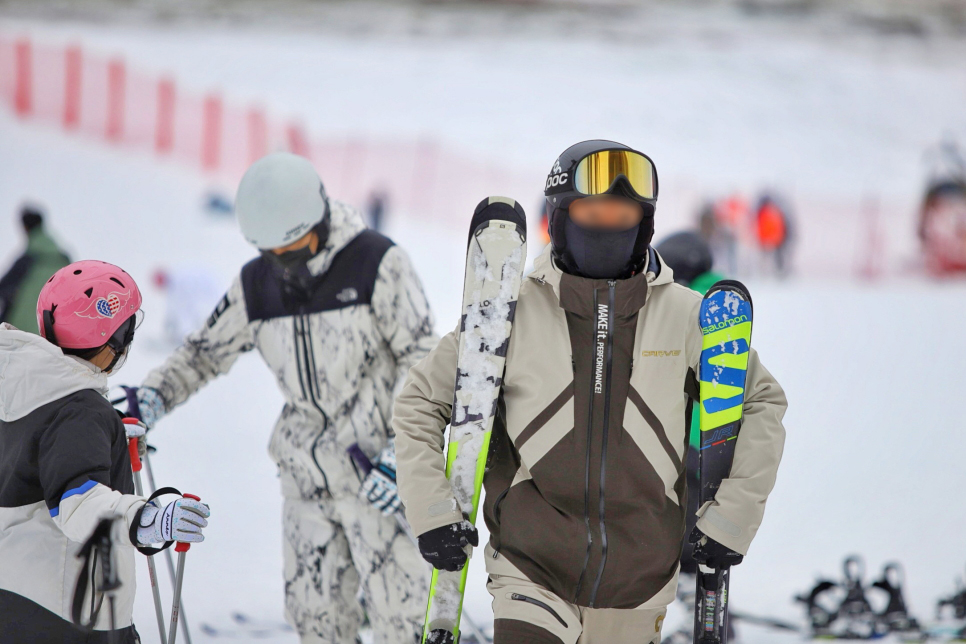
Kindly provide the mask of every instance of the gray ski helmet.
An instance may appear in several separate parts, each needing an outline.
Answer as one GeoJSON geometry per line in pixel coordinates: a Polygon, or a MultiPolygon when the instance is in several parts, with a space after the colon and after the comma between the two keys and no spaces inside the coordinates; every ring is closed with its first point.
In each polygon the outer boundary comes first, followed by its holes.
{"type": "Polygon", "coordinates": [[[329,207],[327,196],[321,181],[314,167],[308,159],[285,151],[266,155],[251,165],[240,181],[236,197],[235,210],[239,226],[244,237],[258,249],[266,250],[287,246],[307,234],[319,224],[327,223],[329,207]]]}
{"type": "Polygon", "coordinates": [[[567,251],[565,226],[570,204],[577,199],[593,196],[609,195],[627,198],[640,204],[644,214],[631,260],[632,270],[637,270],[647,261],[649,244],[653,236],[653,217],[655,212],[658,192],[658,180],[656,168],[650,158],[640,152],[620,143],[606,140],[588,140],[569,146],[556,160],[548,176],[545,186],[546,211],[553,258],[563,270],[574,274],[578,272],[573,260],[567,251]],[[625,173],[614,172],[613,180],[604,179],[605,187],[601,183],[598,190],[586,191],[587,186],[582,186],[577,171],[582,161],[598,153],[607,151],[624,151],[644,160],[645,169],[649,170],[649,181],[640,182],[636,176],[635,181],[645,194],[637,191],[625,173]]]}
{"type": "Polygon", "coordinates": [[[655,248],[666,265],[670,267],[673,272],[675,282],[688,287],[697,277],[712,270],[713,264],[713,256],[709,245],[698,233],[691,231],[683,231],[671,235],[659,243],[655,248]]]}

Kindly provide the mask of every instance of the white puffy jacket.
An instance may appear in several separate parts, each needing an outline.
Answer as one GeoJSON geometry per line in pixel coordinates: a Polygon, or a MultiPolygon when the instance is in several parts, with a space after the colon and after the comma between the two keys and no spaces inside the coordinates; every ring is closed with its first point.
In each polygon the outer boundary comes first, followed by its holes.
{"type": "MultiPolygon", "coordinates": [[[[109,618],[106,602],[94,627],[99,633],[83,637],[68,624],[74,587],[84,561],[75,557],[102,517],[119,514],[124,521],[115,532],[115,564],[122,585],[116,597],[116,628],[129,628],[129,632],[118,634],[118,641],[130,641],[135,588],[135,553],[129,530],[145,500],[135,495],[125,431],[118,415],[106,398],[107,376],[88,362],[63,354],[62,350],[38,336],[0,324],[0,642],[54,641],[106,641],[109,618]]],[[[81,616],[87,621],[90,590],[81,616]]]]}

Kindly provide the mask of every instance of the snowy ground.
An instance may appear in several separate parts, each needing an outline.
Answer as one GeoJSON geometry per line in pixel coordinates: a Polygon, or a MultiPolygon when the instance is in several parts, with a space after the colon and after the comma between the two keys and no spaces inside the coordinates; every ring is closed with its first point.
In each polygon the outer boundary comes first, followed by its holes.
{"type": "MultiPolygon", "coordinates": [[[[792,38],[781,46],[777,36],[746,30],[723,39],[688,36],[686,48],[672,38],[646,43],[561,42],[544,32],[501,38],[375,38],[175,28],[29,24],[36,34],[81,34],[85,41],[205,85],[215,82],[242,96],[269,96],[278,105],[305,115],[315,130],[408,135],[428,132],[480,154],[536,169],[534,195],[514,195],[526,205],[539,193],[540,172],[565,145],[583,136],[613,136],[650,150],[666,172],[658,234],[680,227],[703,192],[781,182],[799,199],[803,221],[801,276],[791,281],[748,280],[756,302],[755,345],[790,397],[785,460],[761,530],[747,561],[734,572],[732,594],[735,608],[795,620],[801,615],[791,596],[810,587],[817,574],[837,576],[843,555],[862,552],[872,575],[891,558],[904,562],[911,608],[926,618],[966,563],[961,546],[966,520],[960,491],[966,484],[961,455],[966,449],[966,427],[957,406],[962,397],[966,282],[936,283],[903,271],[911,258],[911,211],[920,185],[920,151],[946,128],[965,132],[966,75],[956,42],[947,49],[905,39],[851,44],[792,38]],[[868,193],[880,194],[889,215],[889,277],[872,285],[851,280],[856,222],[854,207],[868,193]],[[596,86],[633,79],[619,98],[601,102],[596,86]],[[479,101],[479,88],[503,88],[479,101]],[[570,90],[575,78],[586,82],[586,91],[570,90]]],[[[135,351],[117,382],[135,383],[166,355],[160,343],[164,298],[147,284],[156,266],[201,266],[224,284],[252,254],[229,220],[211,219],[199,205],[210,181],[178,168],[18,122],[0,112],[0,212],[12,213],[22,198],[37,197],[49,207],[54,230],[77,257],[97,257],[125,266],[145,288],[148,317],[135,351]]],[[[253,355],[164,421],[152,436],[158,481],[198,493],[213,506],[209,541],[189,554],[184,598],[197,643],[207,641],[198,628],[201,622],[228,627],[232,610],[270,621],[282,619],[280,497],[266,446],[281,400],[269,375],[253,355]]],[[[409,250],[426,285],[441,332],[452,327],[458,311],[467,212],[436,223],[398,212],[388,232],[409,250]]],[[[467,606],[480,621],[490,618],[480,561],[473,565],[467,606]]],[[[156,641],[147,579],[142,579],[136,616],[145,642],[156,641]]],[[[8,227],[0,236],[0,257],[11,257],[20,242],[8,227]]],[[[744,643],[783,641],[771,633],[748,629],[744,643]]]]}

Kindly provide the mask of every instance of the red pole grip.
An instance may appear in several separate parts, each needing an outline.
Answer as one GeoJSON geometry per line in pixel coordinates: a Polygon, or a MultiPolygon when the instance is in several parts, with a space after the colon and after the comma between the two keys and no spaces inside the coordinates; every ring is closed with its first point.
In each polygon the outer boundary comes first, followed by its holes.
{"type": "MultiPolygon", "coordinates": [[[[179,553],[183,552],[187,552],[190,548],[191,543],[183,542],[178,541],[175,546],[175,551],[179,553]]],[[[201,500],[199,496],[192,494],[185,493],[187,494],[183,494],[183,498],[188,498],[199,501],[201,500]]]]}
{"type": "MultiPolygon", "coordinates": [[[[128,441],[128,445],[132,469],[133,472],[138,472],[142,470],[142,465],[139,454],[137,437],[131,437],[128,441]]],[[[139,422],[136,418],[129,417],[121,419],[125,425],[138,424],[139,422]]]]}
{"type": "Polygon", "coordinates": [[[128,442],[129,451],[132,469],[133,472],[139,472],[142,468],[142,464],[140,460],[138,446],[138,437],[131,437],[128,442]]]}

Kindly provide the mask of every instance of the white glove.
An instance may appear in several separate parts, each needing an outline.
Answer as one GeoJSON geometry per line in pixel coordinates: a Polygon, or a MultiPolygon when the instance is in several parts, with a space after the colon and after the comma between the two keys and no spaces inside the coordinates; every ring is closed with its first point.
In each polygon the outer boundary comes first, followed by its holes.
{"type": "Polygon", "coordinates": [[[396,462],[394,450],[394,446],[392,443],[384,449],[373,463],[373,467],[363,482],[360,494],[385,515],[391,515],[397,512],[401,507],[396,480],[396,462]]]}
{"type": "Polygon", "coordinates": [[[183,497],[168,504],[162,509],[157,499],[148,502],[141,512],[137,536],[138,542],[144,546],[172,541],[195,543],[205,540],[201,530],[208,525],[207,519],[210,515],[209,506],[193,499],[183,497]]]}
{"type": "Polygon", "coordinates": [[[143,459],[147,450],[146,435],[147,427],[142,421],[138,421],[138,424],[126,422],[124,424],[126,435],[129,440],[132,438],[138,438],[138,454],[143,459]]]}
{"type": "Polygon", "coordinates": [[[152,429],[155,425],[166,413],[166,408],[165,403],[159,392],[155,389],[144,387],[139,387],[137,391],[138,408],[140,412],[140,419],[145,425],[147,429],[152,429]]]}

